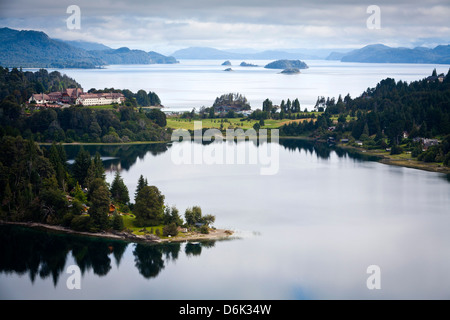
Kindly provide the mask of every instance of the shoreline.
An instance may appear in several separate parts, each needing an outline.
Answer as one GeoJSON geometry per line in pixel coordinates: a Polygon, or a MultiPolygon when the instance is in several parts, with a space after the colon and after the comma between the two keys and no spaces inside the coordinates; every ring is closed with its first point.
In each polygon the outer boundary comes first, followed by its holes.
{"type": "MultiPolygon", "coordinates": [[[[377,162],[384,164],[397,166],[421,170],[430,172],[434,172],[446,174],[450,174],[450,167],[446,167],[436,163],[429,163],[412,159],[397,159],[384,154],[379,153],[380,150],[370,150],[347,145],[335,144],[335,147],[354,151],[363,156],[371,156],[380,158],[377,162]]],[[[106,143],[96,142],[90,143],[82,142],[60,143],[66,146],[74,145],[108,145],[115,146],[126,145],[157,144],[170,143],[173,141],[133,141],[129,142],[106,143]]],[[[325,142],[324,140],[305,136],[280,136],[279,139],[302,140],[312,142],[314,141],[325,142]]],[[[43,145],[47,146],[53,144],[48,142],[37,142],[38,145],[43,145]]]]}
{"type": "Polygon", "coordinates": [[[381,154],[378,150],[370,150],[362,148],[358,148],[353,146],[338,145],[337,143],[336,147],[343,149],[351,150],[363,156],[370,156],[379,158],[378,163],[414,169],[431,172],[441,173],[446,174],[450,174],[450,167],[445,167],[438,163],[432,162],[425,162],[412,159],[399,159],[385,154],[381,154]]]}
{"type": "Polygon", "coordinates": [[[36,222],[16,222],[0,220],[0,225],[15,225],[29,228],[40,229],[60,233],[92,237],[105,239],[109,239],[135,243],[146,243],[155,244],[171,242],[183,242],[209,240],[219,240],[230,239],[234,232],[230,230],[220,229],[211,230],[209,234],[193,233],[187,234],[183,236],[178,235],[174,237],[164,238],[157,238],[156,236],[131,234],[126,232],[109,231],[97,232],[86,232],[73,230],[62,226],[45,224],[36,222]]]}
{"type": "MultiPolygon", "coordinates": [[[[379,150],[370,150],[347,145],[337,144],[333,146],[346,150],[350,150],[355,152],[362,156],[378,157],[377,162],[383,164],[415,169],[424,171],[440,173],[446,174],[450,174],[450,167],[446,167],[441,165],[437,163],[429,162],[429,163],[416,160],[412,159],[397,159],[384,154],[380,154],[379,150]]],[[[297,140],[325,142],[325,141],[320,139],[308,137],[296,136],[280,136],[279,139],[290,139],[297,140]]]]}
{"type": "MultiPolygon", "coordinates": [[[[140,141],[120,142],[113,142],[109,143],[97,142],[61,142],[56,144],[62,144],[60,145],[66,146],[75,145],[73,146],[80,145],[114,145],[118,146],[123,145],[130,145],[151,144],[157,144],[168,143],[173,142],[169,140],[167,141],[140,141]]],[[[39,145],[51,146],[53,142],[35,142],[39,145]]]]}

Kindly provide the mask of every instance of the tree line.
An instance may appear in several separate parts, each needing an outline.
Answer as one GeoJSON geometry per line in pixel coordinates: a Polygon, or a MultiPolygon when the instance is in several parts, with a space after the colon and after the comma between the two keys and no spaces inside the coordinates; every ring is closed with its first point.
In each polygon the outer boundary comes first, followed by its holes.
{"type": "Polygon", "coordinates": [[[161,101],[156,93],[140,90],[135,94],[129,90],[117,90],[113,88],[101,90],[92,89],[88,92],[122,92],[127,99],[124,104],[113,109],[95,109],[86,107],[74,106],[67,108],[46,108],[42,110],[26,110],[25,103],[33,93],[57,91],[71,87],[81,87],[76,81],[56,71],[49,73],[44,69],[34,72],[26,72],[16,69],[9,70],[0,66],[0,136],[19,136],[41,142],[53,141],[62,142],[104,142],[155,141],[169,141],[171,130],[166,128],[166,115],[158,109],[153,109],[146,113],[140,106],[160,105],[161,101]]]}
{"type": "Polygon", "coordinates": [[[450,120],[450,70],[441,83],[438,78],[429,77],[409,83],[388,78],[379,82],[375,88],[369,88],[358,97],[352,98],[348,94],[343,100],[340,95],[338,99],[319,97],[316,104],[316,109],[323,112],[316,122],[312,121],[286,124],[280,130],[280,135],[310,135],[321,136],[325,138],[331,136],[336,139],[349,138],[362,141],[367,148],[390,148],[393,154],[402,152],[401,144],[412,152],[419,160],[441,162],[448,165],[450,160],[449,148],[450,120]],[[423,143],[413,138],[439,138],[441,143],[424,151],[423,143]],[[333,127],[332,133],[327,129],[333,127]]]}

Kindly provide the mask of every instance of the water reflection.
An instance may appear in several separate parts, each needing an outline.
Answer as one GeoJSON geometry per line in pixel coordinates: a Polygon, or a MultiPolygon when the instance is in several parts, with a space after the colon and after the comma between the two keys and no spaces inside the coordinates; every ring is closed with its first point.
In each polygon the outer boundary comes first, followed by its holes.
{"type": "MultiPolygon", "coordinates": [[[[21,227],[22,226],[0,225],[0,272],[8,274],[15,273],[19,275],[28,274],[33,284],[38,276],[42,279],[51,278],[56,288],[59,279],[66,271],[66,264],[70,253],[81,271],[82,275],[91,270],[98,277],[106,276],[111,270],[112,258],[114,259],[118,268],[126,248],[130,245],[135,246],[133,251],[135,266],[141,275],[147,279],[157,277],[164,268],[167,262],[177,260],[182,250],[182,243],[148,244],[131,244],[122,241],[101,239],[79,236],[60,234],[21,227]]],[[[215,241],[208,241],[199,243],[186,243],[185,248],[185,256],[199,256],[204,248],[212,248],[215,241]]]]}
{"type": "MultiPolygon", "coordinates": [[[[116,169],[123,170],[129,170],[132,165],[136,163],[137,159],[143,159],[148,154],[155,156],[165,152],[170,148],[170,144],[164,143],[146,143],[142,144],[134,144],[112,145],[83,145],[83,148],[89,152],[93,157],[97,152],[101,155],[106,170],[116,171],[116,169]]],[[[66,145],[65,150],[67,155],[67,159],[74,160],[81,149],[81,145],[66,145]]]]}
{"type": "MultiPolygon", "coordinates": [[[[93,157],[98,151],[101,156],[106,170],[109,171],[124,170],[128,171],[137,161],[138,159],[142,160],[148,154],[155,157],[168,151],[171,147],[171,143],[155,143],[147,144],[114,145],[85,145],[83,146],[93,157]]],[[[318,158],[328,160],[333,152],[340,158],[348,157],[355,160],[362,161],[375,161],[379,159],[377,156],[361,154],[356,150],[342,148],[334,146],[330,147],[327,143],[298,139],[280,138],[279,143],[284,149],[291,151],[305,151],[311,155],[315,154],[318,158]]],[[[67,145],[65,147],[67,158],[73,160],[78,153],[81,147],[80,145],[67,145]]],[[[200,143],[204,146],[215,142],[207,141],[198,142],[193,140],[192,143],[200,143]]],[[[235,141],[234,144],[242,143],[246,143],[243,141],[235,141]]]]}

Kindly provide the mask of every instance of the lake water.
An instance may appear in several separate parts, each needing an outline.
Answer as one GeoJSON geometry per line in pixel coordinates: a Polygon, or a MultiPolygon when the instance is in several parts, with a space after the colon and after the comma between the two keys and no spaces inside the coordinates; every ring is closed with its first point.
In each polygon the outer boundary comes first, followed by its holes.
{"type": "Polygon", "coordinates": [[[307,107],[310,111],[314,106],[318,96],[333,97],[337,98],[341,94],[343,98],[348,92],[352,97],[360,96],[367,88],[375,87],[379,81],[388,77],[408,82],[422,79],[430,75],[435,67],[438,73],[447,74],[450,65],[416,64],[384,64],[344,63],[337,61],[305,60],[310,69],[301,70],[301,74],[291,75],[280,74],[280,70],[266,69],[262,67],[271,61],[262,60],[246,61],[260,67],[239,67],[241,61],[231,60],[233,72],[223,72],[228,66],[221,66],[223,61],[215,60],[181,60],[179,64],[165,65],[112,65],[100,70],[88,69],[58,69],[74,79],[87,91],[91,88],[103,89],[108,88],[128,89],[136,93],[140,89],[156,92],[167,110],[179,111],[195,109],[199,110],[203,106],[210,107],[214,102],[215,98],[223,94],[235,92],[243,94],[248,100],[253,109],[262,108],[262,102],[267,98],[271,99],[274,104],[280,104],[281,100],[294,99],[299,98],[302,110],[307,107]]]}
{"type": "MultiPolygon", "coordinates": [[[[450,231],[450,185],[448,176],[441,174],[385,165],[310,142],[280,139],[278,173],[271,175],[260,175],[260,165],[249,164],[235,165],[176,165],[173,160],[174,146],[163,144],[116,146],[87,146],[92,155],[98,150],[105,159],[108,182],[112,181],[115,169],[120,169],[132,199],[138,178],[142,174],[165,195],[166,204],[177,206],[181,213],[188,207],[200,205],[204,214],[216,215],[215,227],[235,230],[236,239],[195,244],[190,243],[155,245],[141,245],[32,231],[8,227],[0,227],[0,299],[406,299],[450,299],[450,231]],[[66,269],[73,264],[78,265],[83,272],[80,290],[68,290],[66,269]],[[369,290],[366,284],[368,278],[367,267],[377,265],[380,269],[381,290],[369,290]]],[[[242,144],[250,149],[256,147],[250,141],[225,146],[228,151],[242,144]]],[[[73,158],[79,147],[73,146],[67,148],[69,158],[73,158]]],[[[198,145],[203,152],[212,145],[198,145]]]]}

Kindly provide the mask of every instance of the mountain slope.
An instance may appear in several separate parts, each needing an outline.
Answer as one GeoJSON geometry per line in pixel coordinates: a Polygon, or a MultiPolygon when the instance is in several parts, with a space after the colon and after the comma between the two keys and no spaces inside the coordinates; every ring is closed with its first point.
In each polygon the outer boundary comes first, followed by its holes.
{"type": "Polygon", "coordinates": [[[177,62],[175,58],[171,57],[167,57],[161,54],[152,51],[148,53],[142,50],[132,50],[126,47],[123,47],[118,49],[98,50],[92,50],[87,52],[97,58],[103,60],[107,64],[150,64],[161,63],[159,64],[175,63],[177,62]]]}
{"type": "Polygon", "coordinates": [[[100,43],[92,42],[77,40],[69,41],[71,40],[64,40],[56,39],[58,40],[66,43],[70,45],[71,46],[86,50],[88,51],[93,50],[108,50],[112,48],[100,43]]]}
{"type": "Polygon", "coordinates": [[[445,64],[450,63],[450,45],[438,46],[436,48],[432,49],[421,47],[417,47],[413,49],[407,48],[393,48],[380,44],[375,45],[369,45],[360,49],[354,50],[344,55],[341,59],[342,62],[354,62],[377,63],[434,63],[445,64]]]}
{"type": "Polygon", "coordinates": [[[45,33],[36,31],[20,31],[7,28],[0,28],[0,65],[7,67],[43,67],[64,68],[68,67],[91,68],[105,63],[104,62],[92,56],[84,50],[73,47],[63,42],[51,39],[45,33]]]}
{"type": "Polygon", "coordinates": [[[48,35],[43,32],[35,31],[31,30],[27,31],[20,31],[8,28],[0,28],[0,65],[6,67],[47,68],[93,68],[108,64],[156,64],[177,63],[174,57],[167,57],[163,55],[152,51],[148,52],[140,50],[131,50],[127,48],[112,49],[101,44],[82,41],[68,41],[51,39],[48,35]],[[87,51],[88,48],[95,49],[87,51]]]}

